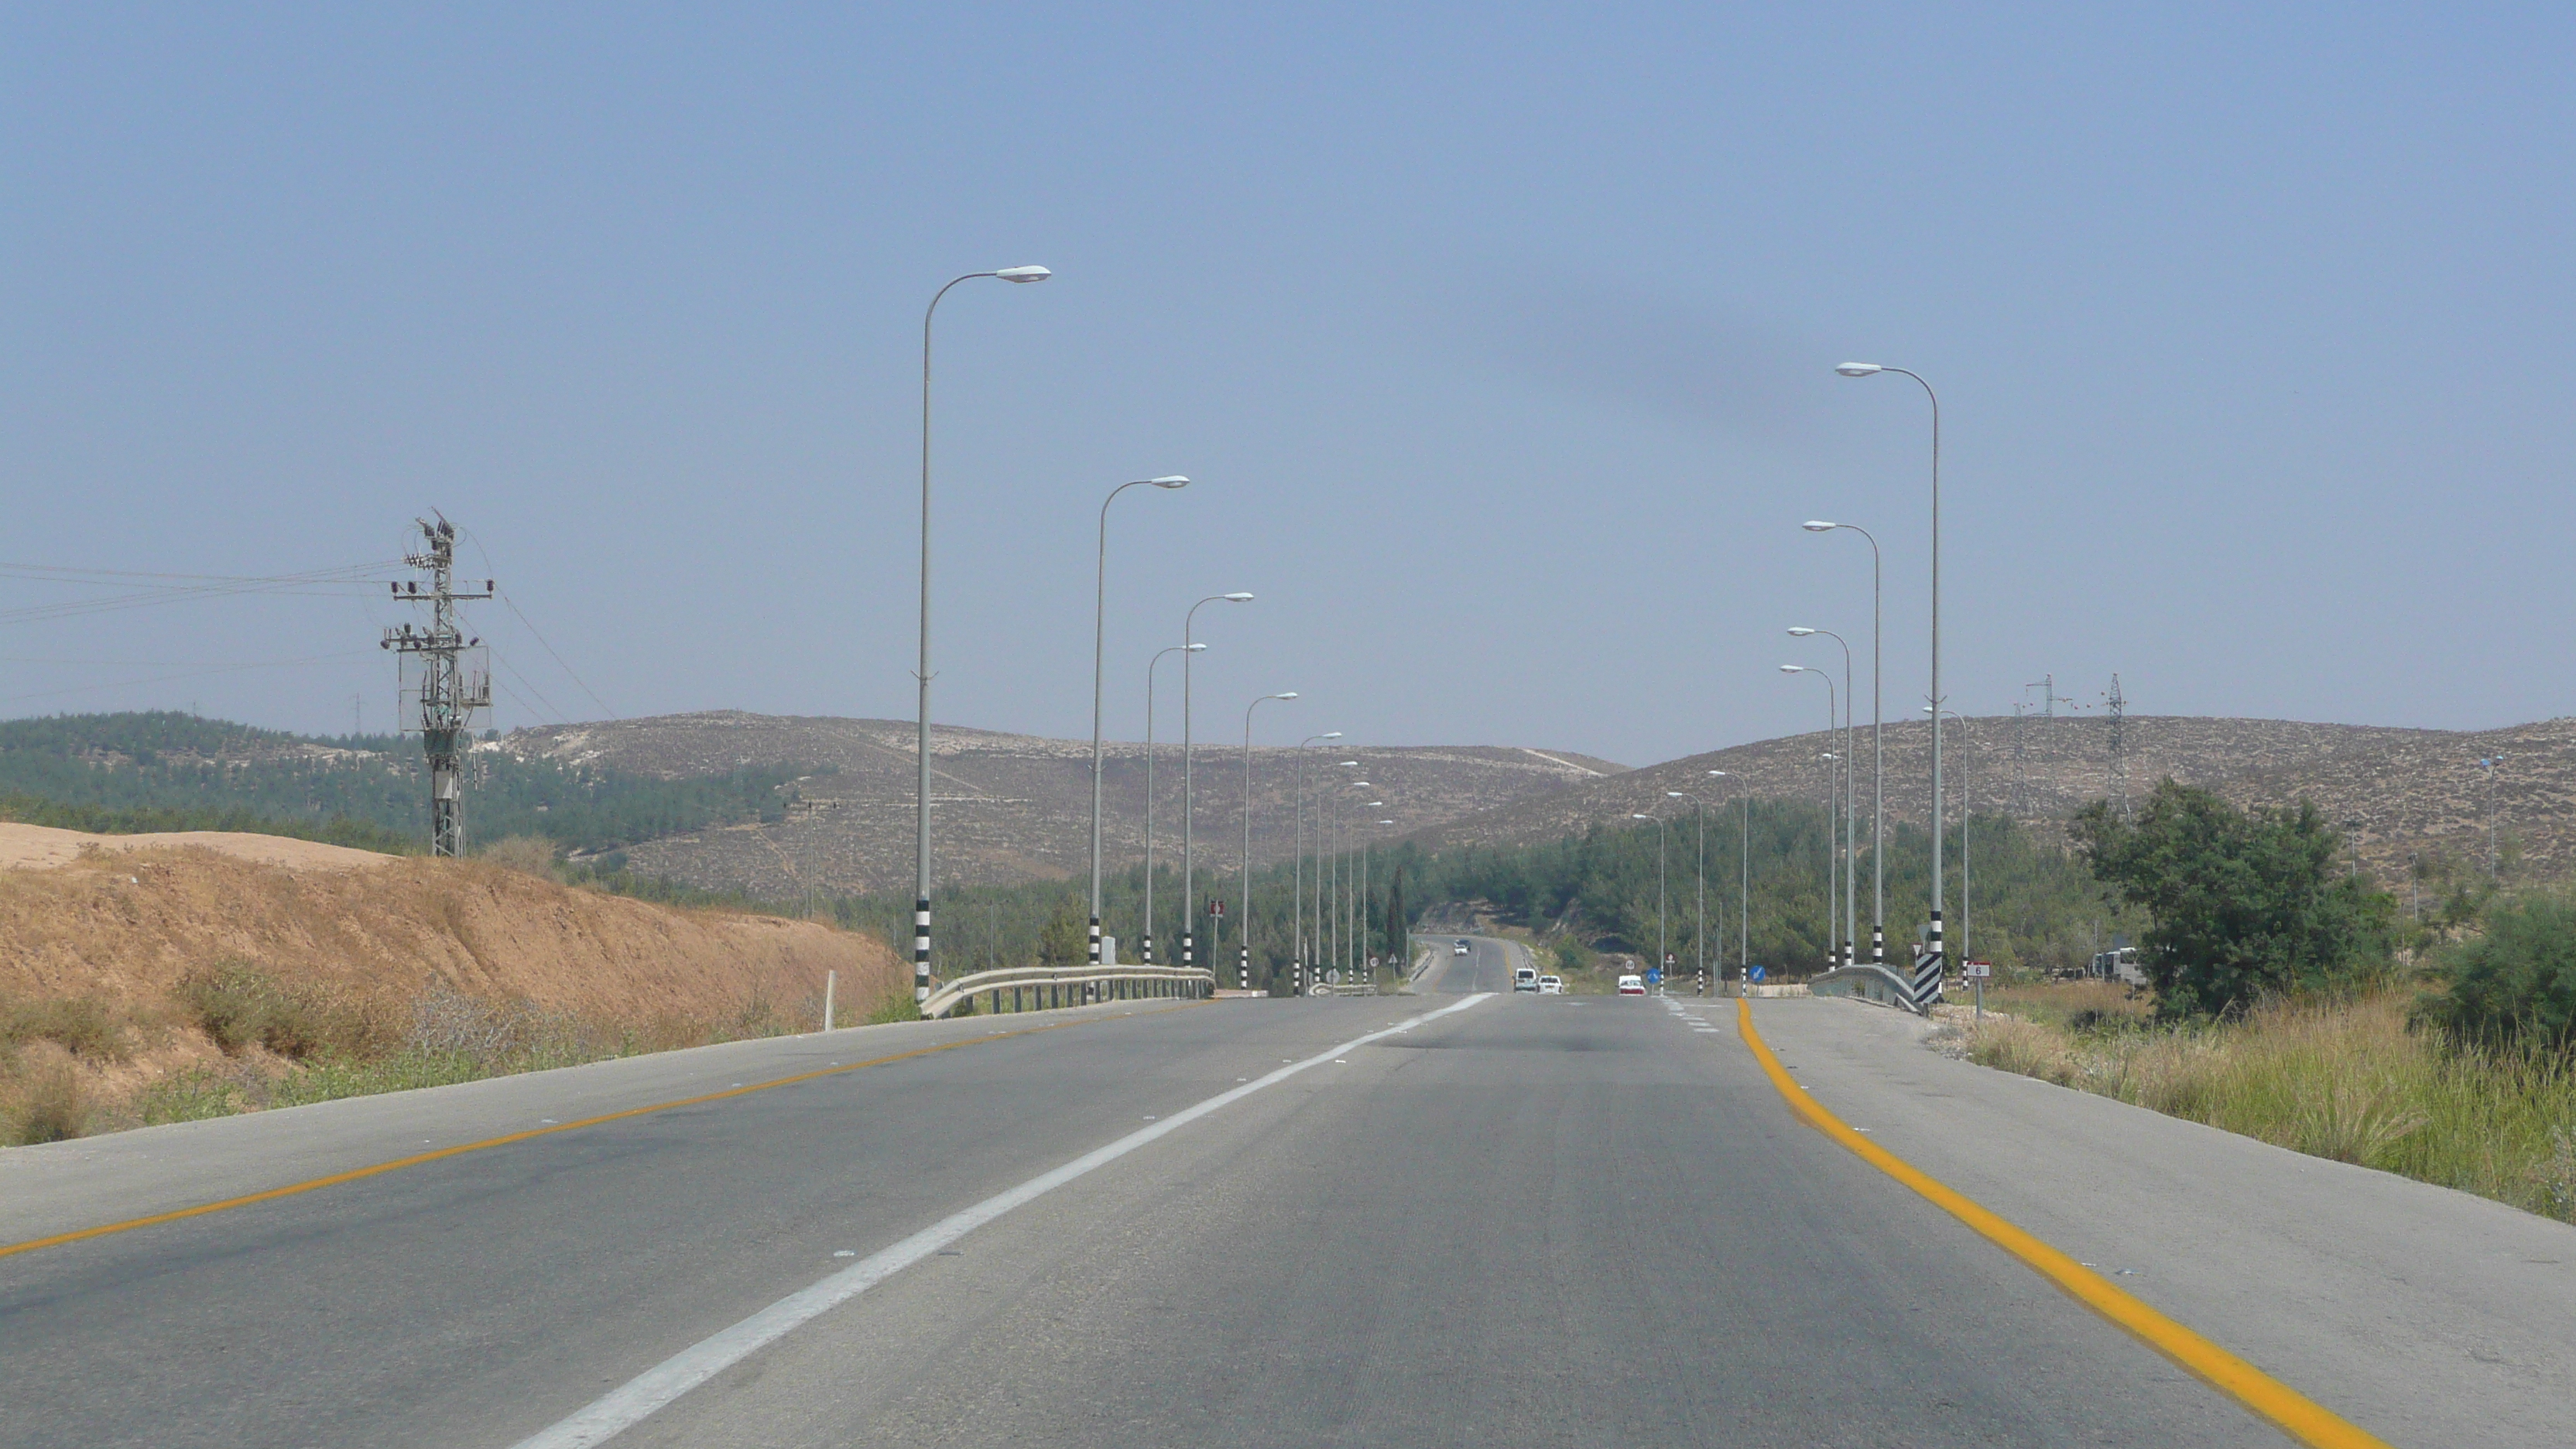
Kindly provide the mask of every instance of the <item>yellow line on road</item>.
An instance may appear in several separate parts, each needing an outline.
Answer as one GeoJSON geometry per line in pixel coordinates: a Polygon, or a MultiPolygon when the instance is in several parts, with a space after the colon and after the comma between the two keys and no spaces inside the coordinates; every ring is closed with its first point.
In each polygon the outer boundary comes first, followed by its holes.
{"type": "Polygon", "coordinates": [[[2319,1449],[2390,1449],[2385,1443],[2261,1372],[2258,1368],[2115,1286],[2074,1259],[1924,1173],[1838,1120],[1793,1080],[1755,1030],[1748,1000],[1737,998],[1739,1030],[1769,1079],[1795,1114],[1861,1158],[1947,1212],[2085,1305],[2303,1444],[2319,1449]]]}
{"type": "MultiPolygon", "coordinates": [[[[1006,1032],[990,1033],[716,1092],[637,1107],[444,1148],[232,1198],[0,1246],[0,1258],[273,1201],[476,1152],[655,1113],[746,1096],[768,1090],[940,1053],[965,1046],[1051,1031],[1104,1018],[1095,1016],[1006,1032]]],[[[1191,1003],[1134,1014],[1161,1014],[1204,1003],[1191,1003]]]]}

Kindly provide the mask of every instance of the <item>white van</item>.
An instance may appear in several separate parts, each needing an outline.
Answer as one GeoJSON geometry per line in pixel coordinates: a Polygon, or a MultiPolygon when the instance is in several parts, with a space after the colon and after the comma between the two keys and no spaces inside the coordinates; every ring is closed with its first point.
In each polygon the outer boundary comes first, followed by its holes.
{"type": "Polygon", "coordinates": [[[1515,992],[1535,992],[1539,991],[1538,974],[1534,967],[1523,966],[1515,969],[1513,988],[1515,992]]]}

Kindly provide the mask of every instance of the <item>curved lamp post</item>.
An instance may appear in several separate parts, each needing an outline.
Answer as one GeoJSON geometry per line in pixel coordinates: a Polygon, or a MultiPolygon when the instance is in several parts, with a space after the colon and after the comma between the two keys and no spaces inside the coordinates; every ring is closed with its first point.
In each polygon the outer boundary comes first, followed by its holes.
{"type": "Polygon", "coordinates": [[[1856,855],[1853,819],[1856,809],[1856,776],[1852,766],[1852,737],[1854,730],[1851,705],[1857,700],[1852,688],[1852,656],[1848,642],[1834,631],[1794,626],[1787,631],[1793,637],[1827,636],[1842,647],[1846,664],[1844,685],[1843,746],[1844,762],[1842,808],[1843,821],[1844,903],[1843,948],[1839,964],[1852,965],[1856,943],[1856,855]]]}
{"type": "Polygon", "coordinates": [[[1704,995],[1707,975],[1707,937],[1705,859],[1705,803],[1700,797],[1677,791],[1666,791],[1667,797],[1687,800],[1694,805],[1696,828],[1696,920],[1695,941],[1699,975],[1699,992],[1704,995]]]}
{"type": "Polygon", "coordinates": [[[1250,931],[1252,918],[1250,894],[1251,888],[1249,860],[1253,806],[1253,784],[1251,754],[1252,714],[1262,702],[1293,701],[1299,697],[1296,691],[1260,696],[1248,705],[1245,712],[1243,756],[1245,798],[1242,827],[1241,875],[1242,888],[1240,901],[1238,989],[1248,989],[1250,931]]]}
{"type": "MultiPolygon", "coordinates": [[[[1184,650],[1184,882],[1181,965],[1185,968],[1196,966],[1195,954],[1194,839],[1194,762],[1191,669],[1194,651],[1184,650]]],[[[1255,597],[1250,592],[1237,592],[1205,597],[1193,604],[1185,617],[1184,646],[1190,645],[1196,611],[1209,602],[1247,603],[1255,597]]]]}
{"type": "Polygon", "coordinates": [[[1155,672],[1163,656],[1176,652],[1195,653],[1208,647],[1201,642],[1179,646],[1170,646],[1158,652],[1149,664],[1149,675],[1146,722],[1146,757],[1148,769],[1146,814],[1144,919],[1141,946],[1143,964],[1154,965],[1153,914],[1155,811],[1154,694],[1155,672]]]}
{"type": "Polygon", "coordinates": [[[1881,557],[1878,542],[1868,530],[1856,525],[1813,519],[1800,525],[1809,532],[1851,531],[1868,541],[1873,555],[1873,628],[1872,632],[1873,684],[1873,919],[1872,964],[1884,965],[1884,799],[1883,732],[1881,681],[1882,623],[1881,557]]]}
{"type": "Polygon", "coordinates": [[[992,278],[1020,284],[1046,280],[1052,273],[1042,266],[1018,266],[962,275],[941,286],[924,312],[921,454],[921,507],[917,737],[916,901],[914,911],[914,968],[916,1004],[927,999],[930,991],[931,916],[930,792],[931,586],[931,473],[932,327],[938,302],[955,286],[969,279],[992,278]]]}
{"type": "Polygon", "coordinates": [[[1126,483],[1110,490],[1100,510],[1095,599],[1095,678],[1091,772],[1090,905],[1088,963],[1095,968],[1101,964],[1102,855],[1102,710],[1104,667],[1106,526],[1109,506],[1126,489],[1144,485],[1173,491],[1188,486],[1189,479],[1176,474],[1126,483]]]}
{"type": "Polygon", "coordinates": [[[1668,829],[1666,820],[1658,814],[1632,813],[1632,819],[1653,820],[1659,827],[1658,873],[1658,950],[1655,968],[1659,985],[1663,968],[1670,955],[1667,924],[1666,849],[1668,829]]]}
{"type": "MultiPolygon", "coordinates": [[[[1835,953],[1833,938],[1840,923],[1834,899],[1837,871],[1834,856],[1834,819],[1838,789],[1835,774],[1835,752],[1829,749],[1824,754],[1828,772],[1828,868],[1827,872],[1828,898],[1827,970],[1832,969],[1835,953]]],[[[1837,724],[1836,689],[1828,672],[1807,666],[1785,664],[1779,667],[1785,674],[1810,674],[1822,680],[1828,689],[1828,744],[1832,742],[1837,724]]]]}
{"type": "MultiPolygon", "coordinates": [[[[1937,393],[1923,377],[1907,369],[1860,362],[1845,362],[1834,370],[1843,377],[1862,378],[1885,372],[1907,376],[1923,387],[1931,406],[1930,655],[1930,696],[1932,708],[1932,814],[1936,820],[1942,815],[1942,770],[1940,605],[1940,421],[1937,393]]],[[[1944,861],[1941,834],[1937,828],[1933,831],[1929,950],[1936,959],[1943,951],[1944,861]]],[[[1927,1007],[1938,988],[1940,960],[1934,959],[1915,969],[1917,1007],[1927,1007]],[[1927,993],[1919,983],[1928,975],[1933,989],[1927,993]]]]}
{"type": "Polygon", "coordinates": [[[1308,737],[1299,743],[1296,788],[1296,857],[1292,890],[1292,993],[1299,996],[1305,995],[1305,966],[1308,962],[1303,867],[1305,855],[1305,788],[1307,751],[1314,743],[1341,738],[1344,732],[1332,731],[1308,737]]]}

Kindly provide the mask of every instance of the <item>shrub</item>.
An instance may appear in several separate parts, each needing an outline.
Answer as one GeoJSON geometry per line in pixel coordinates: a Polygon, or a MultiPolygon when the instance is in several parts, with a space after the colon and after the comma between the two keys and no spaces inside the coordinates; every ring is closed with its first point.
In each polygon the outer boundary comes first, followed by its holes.
{"type": "Polygon", "coordinates": [[[364,1005],[323,991],[286,989],[247,962],[227,961],[182,980],[173,995],[191,1020],[228,1055],[236,1055],[256,1044],[280,1056],[299,1061],[323,1055],[368,1056],[391,1047],[391,1025],[364,1005]]]}
{"type": "Polygon", "coordinates": [[[1570,974],[1588,971],[1596,964],[1595,953],[1577,937],[1569,934],[1555,944],[1553,951],[1558,969],[1563,973],[1570,974]]]}
{"type": "Polygon", "coordinates": [[[489,863],[548,880],[554,879],[557,849],[553,841],[533,835],[513,835],[493,842],[479,851],[479,857],[489,863]]]}
{"type": "Polygon", "coordinates": [[[0,1104],[0,1129],[12,1145],[31,1145],[76,1138],[86,1129],[89,1113],[79,1078],[68,1065],[61,1065],[23,1084],[14,1095],[17,1100],[0,1104]]]}
{"type": "Polygon", "coordinates": [[[2447,993],[2427,1000],[2420,1011],[2463,1041],[2531,1044],[2560,1053],[2576,1048],[2576,930],[2576,897],[2549,893],[2501,903],[2490,908],[2484,935],[2446,950],[2440,963],[2449,983],[2447,993]]]}
{"type": "Polygon", "coordinates": [[[907,986],[886,996],[865,1018],[869,1025],[921,1020],[921,1015],[911,988],[907,986]]]}
{"type": "Polygon", "coordinates": [[[0,1038],[12,1044],[29,1040],[51,1040],[78,1056],[95,1061],[122,1061],[129,1055],[127,1043],[118,1025],[105,1006],[94,1000],[83,998],[58,998],[20,1005],[0,1016],[0,1038]]]}

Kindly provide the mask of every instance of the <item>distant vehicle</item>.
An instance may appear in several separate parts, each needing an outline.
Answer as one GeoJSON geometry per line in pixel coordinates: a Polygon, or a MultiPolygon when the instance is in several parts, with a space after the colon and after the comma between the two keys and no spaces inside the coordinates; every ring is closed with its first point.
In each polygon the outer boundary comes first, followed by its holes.
{"type": "Polygon", "coordinates": [[[1624,996],[1643,996],[1647,994],[1646,986],[1641,976],[1634,974],[1628,974],[1617,977],[1617,994],[1624,996]]]}
{"type": "Polygon", "coordinates": [[[1463,956],[1471,953],[1471,942],[1463,937],[1454,942],[1453,954],[1463,956]]]}
{"type": "Polygon", "coordinates": [[[2086,974],[2090,977],[2105,979],[2116,979],[2132,985],[2145,986],[2151,983],[2140,962],[2138,949],[2134,947],[2124,947],[2094,955],[2089,963],[2086,974]]]}
{"type": "Polygon", "coordinates": [[[1525,991],[1536,992],[1540,989],[1538,975],[1534,967],[1523,966],[1515,969],[1513,988],[1515,992],[1525,991]]]}
{"type": "Polygon", "coordinates": [[[1538,986],[1539,994],[1546,995],[1551,994],[1564,995],[1564,983],[1559,976],[1551,974],[1540,976],[1538,986]]]}

